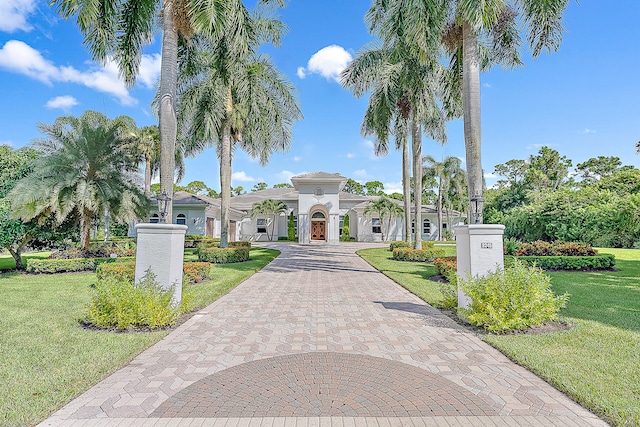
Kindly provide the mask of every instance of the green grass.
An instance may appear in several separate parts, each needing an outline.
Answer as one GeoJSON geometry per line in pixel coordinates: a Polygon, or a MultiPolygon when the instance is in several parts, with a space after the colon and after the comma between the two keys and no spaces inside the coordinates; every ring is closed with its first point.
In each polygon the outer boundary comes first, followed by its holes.
{"type": "MultiPolygon", "coordinates": [[[[640,250],[600,249],[601,253],[613,253],[616,257],[618,271],[592,272],[550,272],[553,290],[557,293],[567,292],[571,294],[567,307],[561,313],[563,319],[573,324],[573,328],[567,331],[541,334],[486,335],[485,340],[515,361],[536,373],[614,425],[621,426],[640,426],[640,250]]],[[[392,261],[381,249],[368,249],[357,252],[375,267],[429,303],[437,304],[440,298],[438,287],[431,282],[421,283],[420,277],[429,277],[429,265],[392,261]]]]}
{"type": "MultiPolygon", "coordinates": [[[[142,351],[166,335],[168,331],[124,333],[84,330],[78,323],[90,298],[89,285],[97,280],[95,274],[26,275],[15,273],[0,274],[0,371],[0,426],[14,426],[35,425],[79,394],[122,366],[142,351]]],[[[197,307],[205,307],[271,261],[279,252],[271,249],[253,248],[249,262],[212,266],[212,280],[192,285],[197,307]]]]}
{"type": "MultiPolygon", "coordinates": [[[[8,254],[2,254],[0,257],[0,272],[7,270],[13,270],[16,266],[14,258],[8,254]]],[[[38,252],[36,253],[27,254],[21,256],[23,264],[25,267],[29,259],[46,259],[52,252],[38,252]]]]}

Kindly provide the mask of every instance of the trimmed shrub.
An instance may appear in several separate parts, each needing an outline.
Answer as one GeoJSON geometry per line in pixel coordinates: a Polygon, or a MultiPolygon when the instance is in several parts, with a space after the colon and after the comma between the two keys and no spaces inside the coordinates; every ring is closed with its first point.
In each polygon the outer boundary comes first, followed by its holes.
{"type": "Polygon", "coordinates": [[[184,248],[195,248],[202,242],[218,242],[219,244],[219,239],[208,236],[196,235],[186,235],[184,242],[184,248]]]}
{"type": "Polygon", "coordinates": [[[433,249],[435,246],[435,241],[429,240],[424,240],[421,242],[422,248],[422,250],[433,249]]]}
{"type": "Polygon", "coordinates": [[[288,241],[295,241],[296,239],[296,233],[294,219],[293,211],[291,211],[289,216],[288,221],[287,237],[288,241]]]}
{"type": "Polygon", "coordinates": [[[514,251],[513,255],[520,256],[594,256],[598,254],[597,251],[587,244],[574,242],[566,242],[558,241],[551,243],[539,240],[529,243],[520,243],[514,251]]]}
{"type": "Polygon", "coordinates": [[[515,258],[527,266],[534,266],[547,270],[606,270],[615,267],[615,256],[611,254],[604,254],[592,256],[520,256],[515,258]]]}
{"type": "Polygon", "coordinates": [[[227,248],[211,247],[199,247],[197,251],[198,260],[218,264],[222,264],[247,261],[249,259],[250,247],[231,247],[227,248]]]}
{"type": "Polygon", "coordinates": [[[28,273],[39,274],[47,274],[67,272],[92,271],[96,269],[96,262],[94,259],[82,258],[75,258],[73,259],[30,259],[27,261],[26,270],[28,273]]]}
{"type": "Polygon", "coordinates": [[[65,259],[88,258],[107,258],[114,254],[120,257],[131,257],[136,255],[136,243],[133,239],[127,238],[129,239],[122,239],[105,241],[97,241],[91,242],[88,249],[84,251],[76,247],[69,248],[52,252],[48,259],[65,259]]]}
{"type": "Polygon", "coordinates": [[[124,280],[120,277],[113,276],[101,278],[92,289],[92,301],[86,309],[86,323],[99,327],[120,329],[139,328],[160,328],[175,324],[181,312],[181,308],[173,308],[171,304],[174,288],[164,289],[158,284],[153,273],[149,270],[138,284],[134,285],[133,280],[124,280]]]}
{"type": "MultiPolygon", "coordinates": [[[[134,281],[135,277],[135,261],[130,261],[126,262],[121,262],[101,264],[97,267],[96,272],[98,280],[102,280],[108,278],[117,278],[120,280],[125,280],[134,281]]],[[[183,280],[186,283],[192,283],[199,282],[210,277],[211,264],[207,262],[183,262],[183,280]]]]}
{"type": "Polygon", "coordinates": [[[394,241],[390,243],[389,251],[393,251],[397,248],[412,248],[412,247],[411,243],[403,241],[394,241]]]}
{"type": "Polygon", "coordinates": [[[211,278],[210,270],[211,272],[211,263],[207,262],[185,262],[183,265],[183,280],[185,280],[189,283],[197,283],[207,279],[211,278]]]}
{"type": "Polygon", "coordinates": [[[521,329],[558,319],[560,309],[565,306],[568,299],[568,294],[557,296],[552,292],[550,278],[538,267],[527,267],[516,259],[510,267],[491,273],[484,277],[465,279],[457,277],[462,289],[471,300],[469,308],[459,310],[460,314],[474,325],[482,327],[489,331],[500,332],[517,329],[521,329]]]}
{"type": "Polygon", "coordinates": [[[401,247],[393,250],[392,258],[395,260],[402,261],[427,262],[433,262],[436,258],[441,257],[445,255],[445,251],[442,249],[437,249],[415,250],[411,248],[401,247]]]}
{"type": "Polygon", "coordinates": [[[251,242],[249,241],[236,241],[234,242],[229,242],[229,247],[232,248],[246,248],[250,249],[251,247],[251,242]]]}
{"type": "Polygon", "coordinates": [[[445,277],[449,277],[450,273],[457,271],[457,256],[451,256],[449,257],[439,257],[434,260],[434,266],[438,274],[445,277]]]}

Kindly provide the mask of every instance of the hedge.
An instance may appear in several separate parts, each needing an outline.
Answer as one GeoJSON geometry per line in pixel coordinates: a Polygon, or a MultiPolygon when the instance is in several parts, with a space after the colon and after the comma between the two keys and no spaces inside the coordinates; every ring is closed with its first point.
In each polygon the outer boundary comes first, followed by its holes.
{"type": "Polygon", "coordinates": [[[39,274],[48,274],[66,272],[91,271],[96,270],[96,259],[90,258],[75,258],[71,259],[30,259],[27,261],[26,270],[28,273],[39,274]]]}
{"type": "MultiPolygon", "coordinates": [[[[127,262],[123,262],[106,264],[102,264],[97,267],[96,272],[98,281],[108,278],[117,278],[130,281],[134,280],[135,276],[135,261],[131,261],[127,262]]],[[[207,262],[183,262],[183,279],[189,283],[195,283],[210,278],[211,263],[207,262]]]]}
{"type": "Polygon", "coordinates": [[[211,247],[205,247],[199,246],[197,253],[199,260],[218,264],[223,264],[247,261],[249,259],[250,247],[231,247],[227,248],[211,247]]]}
{"type": "Polygon", "coordinates": [[[196,248],[200,243],[207,242],[207,243],[212,242],[216,242],[219,244],[220,238],[214,238],[209,236],[195,235],[186,235],[184,242],[184,248],[196,248]]]}
{"type": "Polygon", "coordinates": [[[536,265],[538,267],[547,270],[589,270],[593,269],[600,270],[612,269],[615,265],[615,256],[611,254],[603,254],[592,256],[529,256],[505,257],[505,263],[508,263],[509,258],[515,258],[519,260],[524,264],[528,266],[536,265]]]}
{"type": "Polygon", "coordinates": [[[428,262],[432,262],[438,257],[444,257],[445,253],[444,249],[436,249],[430,248],[423,250],[416,250],[409,248],[405,248],[401,247],[393,250],[392,259],[400,261],[428,262]]]}
{"type": "Polygon", "coordinates": [[[412,248],[412,246],[409,242],[403,241],[394,241],[390,243],[389,251],[393,251],[398,248],[412,248]]]}

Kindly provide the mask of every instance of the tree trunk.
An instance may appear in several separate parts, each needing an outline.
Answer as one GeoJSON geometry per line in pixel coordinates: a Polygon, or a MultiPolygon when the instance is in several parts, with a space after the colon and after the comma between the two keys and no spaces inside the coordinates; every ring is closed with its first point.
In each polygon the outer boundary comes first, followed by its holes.
{"type": "Polygon", "coordinates": [[[22,262],[21,255],[23,246],[20,246],[18,250],[14,250],[13,248],[7,248],[10,253],[14,259],[16,264],[16,269],[19,270],[24,270],[24,266],[22,262]]]}
{"type": "Polygon", "coordinates": [[[412,144],[413,158],[414,188],[414,205],[415,211],[414,215],[415,227],[415,231],[414,248],[419,250],[422,249],[422,218],[421,214],[422,198],[422,138],[420,125],[414,119],[411,123],[412,144]]]}
{"type": "Polygon", "coordinates": [[[438,191],[437,214],[438,218],[438,240],[441,241],[442,239],[442,195],[443,191],[442,180],[441,177],[439,180],[438,191]]]}
{"type": "Polygon", "coordinates": [[[411,199],[410,182],[411,170],[410,172],[411,163],[409,154],[408,139],[405,137],[402,148],[403,180],[403,192],[404,214],[404,220],[405,224],[404,231],[404,240],[409,243],[411,242],[411,199]]]}
{"type": "MultiPolygon", "coordinates": [[[[471,199],[474,195],[481,196],[483,190],[482,185],[483,181],[481,161],[481,122],[480,99],[480,72],[477,35],[466,21],[463,25],[463,110],[464,130],[468,184],[469,210],[468,223],[475,222],[472,216],[471,199]]],[[[478,219],[482,224],[482,215],[478,219]]]]}
{"type": "MultiPolygon", "coordinates": [[[[165,0],[163,14],[163,32],[161,62],[160,93],[159,116],[160,144],[160,193],[164,192],[173,199],[173,190],[175,170],[175,150],[177,130],[176,101],[177,74],[178,70],[177,60],[178,38],[174,23],[174,0],[165,0]]],[[[167,213],[168,223],[172,223],[173,218],[172,211],[172,199],[167,205],[167,213]]]]}
{"type": "Polygon", "coordinates": [[[145,166],[144,187],[145,195],[148,197],[152,196],[151,195],[151,162],[150,158],[149,158],[145,156],[145,166]]]}
{"type": "Polygon", "coordinates": [[[87,209],[88,208],[83,208],[80,219],[80,242],[81,250],[86,250],[89,248],[91,232],[91,226],[92,212],[87,209]]]}
{"type": "Polygon", "coordinates": [[[224,248],[228,247],[229,237],[229,218],[231,191],[231,129],[230,124],[226,124],[223,129],[222,143],[221,146],[220,159],[221,211],[221,226],[220,247],[224,248]]]}

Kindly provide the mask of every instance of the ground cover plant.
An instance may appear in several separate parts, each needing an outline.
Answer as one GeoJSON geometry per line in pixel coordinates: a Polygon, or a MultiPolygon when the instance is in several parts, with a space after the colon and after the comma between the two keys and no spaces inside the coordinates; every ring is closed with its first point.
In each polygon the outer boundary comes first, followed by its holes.
{"type": "MultiPolygon", "coordinates": [[[[613,254],[617,258],[616,271],[546,272],[551,278],[552,290],[557,294],[570,293],[570,300],[560,313],[562,320],[573,325],[570,329],[546,333],[486,334],[484,339],[509,357],[537,374],[614,425],[619,426],[640,426],[640,315],[640,250],[599,248],[599,252],[613,254]]],[[[437,283],[426,279],[436,271],[429,264],[393,261],[387,249],[365,249],[357,252],[361,257],[398,283],[431,304],[436,306],[442,303],[444,297],[437,283]]]]}
{"type": "MultiPolygon", "coordinates": [[[[4,272],[0,277],[0,358],[0,425],[10,427],[35,425],[76,396],[125,364],[142,351],[166,335],[168,331],[121,333],[83,329],[79,323],[90,300],[90,284],[96,282],[96,273],[79,273],[38,276],[4,272]]],[[[254,248],[248,262],[213,266],[211,270],[211,280],[188,286],[193,295],[193,302],[196,309],[205,307],[270,262],[279,252],[271,249],[254,248]]]]}

